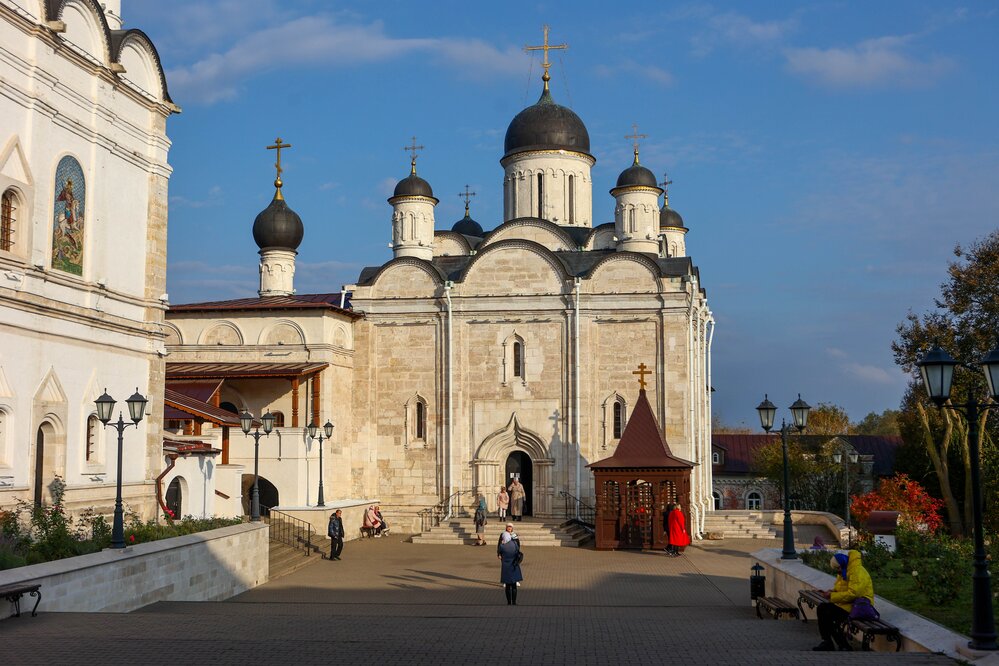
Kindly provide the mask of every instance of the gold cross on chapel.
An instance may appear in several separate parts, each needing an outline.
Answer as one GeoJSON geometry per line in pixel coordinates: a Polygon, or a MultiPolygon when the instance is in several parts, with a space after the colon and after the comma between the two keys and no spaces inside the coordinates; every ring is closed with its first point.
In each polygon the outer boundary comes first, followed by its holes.
{"type": "Polygon", "coordinates": [[[466,184],[464,193],[460,193],[457,195],[465,200],[465,214],[467,218],[469,215],[469,208],[470,198],[478,195],[474,192],[470,192],[469,185],[466,184]]]}
{"type": "Polygon", "coordinates": [[[411,174],[416,174],[416,161],[418,156],[418,152],[426,148],[422,145],[417,145],[416,140],[416,136],[411,136],[412,145],[404,146],[403,150],[410,152],[411,156],[411,174]]]}
{"type": "Polygon", "coordinates": [[[275,196],[276,199],[283,199],[281,192],[281,188],[283,184],[281,177],[283,170],[281,166],[281,150],[292,147],[291,144],[283,143],[281,138],[279,137],[275,139],[275,144],[265,147],[269,150],[276,150],[276,161],[275,165],[276,171],[276,177],[274,184],[277,189],[275,196]]]}
{"type": "Polygon", "coordinates": [[[528,45],[524,47],[525,52],[529,52],[533,51],[542,50],[544,54],[542,65],[544,69],[543,79],[545,90],[548,90],[548,83],[550,79],[549,70],[551,63],[548,58],[548,52],[551,50],[563,50],[568,49],[568,45],[565,43],[558,45],[550,45],[548,42],[550,27],[547,25],[543,25],[543,36],[544,34],[543,44],[534,46],[528,45]]]}
{"type": "Polygon", "coordinates": [[[658,184],[663,188],[664,198],[664,204],[668,204],[668,186],[674,182],[668,177],[668,172],[663,172],[664,181],[658,184]]]}
{"type": "Polygon", "coordinates": [[[632,374],[639,376],[639,381],[640,389],[645,390],[647,383],[645,380],[645,375],[652,374],[651,370],[647,369],[647,367],[643,362],[638,366],[638,370],[632,372],[632,374]]]}
{"type": "Polygon", "coordinates": [[[639,164],[639,140],[641,139],[648,138],[647,135],[638,133],[638,126],[634,122],[632,125],[633,130],[633,134],[624,136],[624,138],[633,140],[634,158],[634,163],[635,165],[639,164]]]}

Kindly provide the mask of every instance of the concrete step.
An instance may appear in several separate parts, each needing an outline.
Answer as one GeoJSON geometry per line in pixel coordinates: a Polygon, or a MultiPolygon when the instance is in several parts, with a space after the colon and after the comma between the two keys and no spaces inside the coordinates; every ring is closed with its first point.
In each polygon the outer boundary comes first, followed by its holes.
{"type": "Polygon", "coordinates": [[[704,528],[706,532],[719,533],[725,538],[756,539],[777,539],[777,532],[770,526],[763,523],[761,514],[754,512],[714,512],[705,516],[704,528]]]}
{"type": "MultiPolygon", "coordinates": [[[[578,547],[591,540],[591,534],[583,527],[573,524],[565,524],[553,521],[530,521],[515,522],[515,531],[524,547],[578,547]]],[[[411,543],[447,545],[470,545],[476,543],[474,520],[468,519],[456,519],[442,524],[412,538],[411,543]]],[[[495,545],[505,528],[505,522],[492,520],[485,526],[484,537],[487,543],[495,545]]]]}

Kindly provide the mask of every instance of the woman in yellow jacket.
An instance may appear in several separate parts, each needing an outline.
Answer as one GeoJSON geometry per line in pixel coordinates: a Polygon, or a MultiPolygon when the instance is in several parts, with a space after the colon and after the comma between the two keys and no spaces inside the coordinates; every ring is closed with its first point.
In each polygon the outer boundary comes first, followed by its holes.
{"type": "Polygon", "coordinates": [[[822,642],[812,650],[818,651],[827,651],[852,649],[844,633],[844,625],[848,618],[855,598],[865,597],[873,604],[874,595],[873,584],[870,576],[862,564],[860,551],[851,550],[846,553],[837,553],[830,561],[830,566],[838,572],[833,589],[822,592],[830,601],[819,605],[817,612],[817,619],[822,642]]]}

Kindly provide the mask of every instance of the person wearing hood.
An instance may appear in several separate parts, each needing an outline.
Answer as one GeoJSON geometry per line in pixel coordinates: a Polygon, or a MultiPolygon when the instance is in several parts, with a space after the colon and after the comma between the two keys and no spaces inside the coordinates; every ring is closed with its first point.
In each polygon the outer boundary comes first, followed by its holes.
{"type": "Polygon", "coordinates": [[[476,536],[476,541],[475,546],[487,546],[485,538],[485,527],[487,524],[487,510],[485,498],[480,496],[478,504],[474,514],[474,521],[476,536]]]}
{"type": "Polygon", "coordinates": [[[517,588],[523,577],[520,564],[523,559],[518,536],[515,532],[512,522],[508,522],[500,536],[497,546],[497,556],[501,563],[501,581],[503,585],[508,605],[517,605],[517,588]]]}
{"type": "Polygon", "coordinates": [[[817,609],[817,621],[822,642],[812,650],[818,651],[852,650],[844,632],[844,625],[848,619],[855,600],[862,597],[872,604],[874,599],[873,583],[869,574],[863,566],[860,551],[850,549],[847,553],[839,552],[830,559],[830,567],[837,571],[836,581],[832,590],[822,591],[829,601],[819,605],[817,609]]]}

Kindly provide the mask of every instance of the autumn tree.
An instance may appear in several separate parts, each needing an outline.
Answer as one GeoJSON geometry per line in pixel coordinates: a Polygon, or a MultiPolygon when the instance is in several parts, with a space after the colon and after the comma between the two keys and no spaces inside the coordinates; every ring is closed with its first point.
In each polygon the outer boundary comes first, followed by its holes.
{"type": "Polygon", "coordinates": [[[883,413],[870,412],[860,421],[853,425],[852,429],[852,433],[858,435],[883,436],[897,436],[901,434],[899,427],[899,418],[900,412],[897,410],[886,409],[883,413]]]}
{"type": "Polygon", "coordinates": [[[807,424],[807,433],[811,435],[827,435],[831,436],[851,434],[851,425],[848,413],[840,406],[830,403],[819,403],[818,407],[813,407],[809,412],[807,424]]]}
{"type": "MultiPolygon", "coordinates": [[[[844,488],[842,484],[842,467],[832,462],[833,444],[832,439],[815,450],[803,448],[800,437],[790,435],[788,449],[788,467],[790,484],[788,496],[799,501],[801,508],[825,511],[839,510],[844,502],[844,488]]],[[[765,478],[783,493],[783,452],[781,440],[777,435],[755,451],[750,468],[751,473],[759,477],[765,478]]]]}
{"type": "MultiPolygon", "coordinates": [[[[933,409],[922,389],[916,366],[917,360],[937,341],[957,359],[967,362],[976,362],[995,346],[999,329],[999,229],[966,248],[959,245],[954,250],[955,261],[948,263],[948,278],[941,286],[941,296],[935,300],[935,310],[920,315],[910,312],[897,328],[898,337],[892,345],[896,363],[911,374],[910,386],[903,404],[904,417],[912,422],[935,472],[945,506],[950,532],[960,536],[971,530],[970,455],[968,445],[968,425],[962,415],[949,409],[933,409]],[[954,464],[964,473],[953,473],[954,464]]],[[[984,409],[979,424],[982,435],[982,472],[986,506],[993,505],[999,498],[995,449],[996,420],[984,409]]],[[[983,397],[985,384],[982,373],[957,370],[954,377],[953,400],[958,403],[965,402],[972,393],[983,397]]]]}

